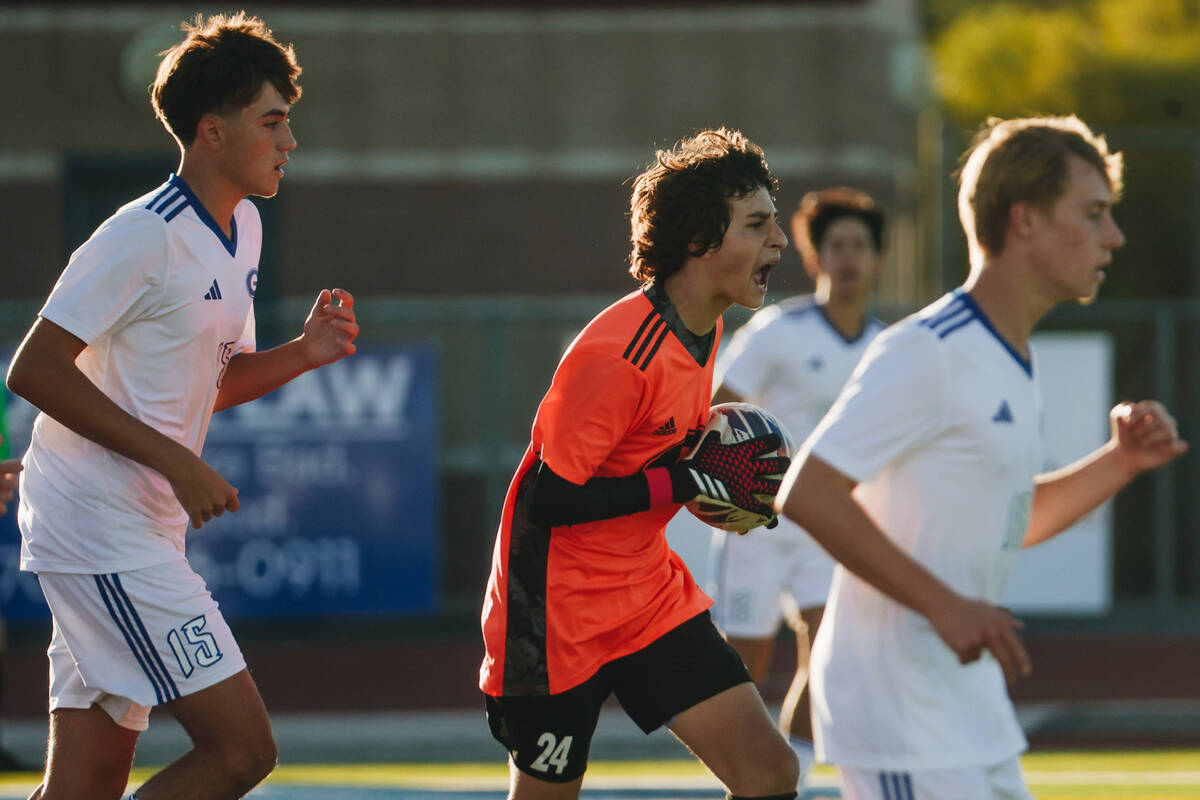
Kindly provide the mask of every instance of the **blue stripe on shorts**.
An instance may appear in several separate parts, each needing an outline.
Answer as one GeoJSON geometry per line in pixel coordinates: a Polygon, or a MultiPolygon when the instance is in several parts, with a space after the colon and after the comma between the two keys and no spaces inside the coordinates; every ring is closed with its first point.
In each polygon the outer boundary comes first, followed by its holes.
{"type": "Polygon", "coordinates": [[[154,688],[158,704],[179,698],[180,693],[153,645],[141,619],[121,584],[118,574],[94,576],[98,588],[110,615],[122,633],[132,653],[154,688]]]}

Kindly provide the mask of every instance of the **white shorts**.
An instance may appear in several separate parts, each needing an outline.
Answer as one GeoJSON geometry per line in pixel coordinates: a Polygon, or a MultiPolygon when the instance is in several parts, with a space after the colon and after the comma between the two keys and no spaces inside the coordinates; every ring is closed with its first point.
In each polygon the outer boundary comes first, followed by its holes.
{"type": "Polygon", "coordinates": [[[127,572],[100,575],[39,572],[40,585],[53,615],[53,636],[48,652],[50,664],[50,712],[60,708],[87,708],[98,703],[119,726],[138,731],[147,729],[150,708],[199,691],[232,676],[246,668],[242,653],[203,581],[184,559],[127,572]]]}
{"type": "Polygon", "coordinates": [[[777,528],[771,530],[759,528],[743,536],[714,529],[712,555],[713,575],[710,593],[715,601],[711,614],[717,627],[728,636],[748,638],[767,638],[775,635],[782,620],[800,610],[825,606],[836,562],[803,529],[786,519],[781,519],[777,528]]]}
{"type": "Polygon", "coordinates": [[[842,783],[842,797],[846,800],[962,800],[1034,800],[1023,779],[1019,757],[1014,757],[995,765],[963,767],[943,769],[923,769],[901,772],[862,768],[838,767],[842,783]]]}

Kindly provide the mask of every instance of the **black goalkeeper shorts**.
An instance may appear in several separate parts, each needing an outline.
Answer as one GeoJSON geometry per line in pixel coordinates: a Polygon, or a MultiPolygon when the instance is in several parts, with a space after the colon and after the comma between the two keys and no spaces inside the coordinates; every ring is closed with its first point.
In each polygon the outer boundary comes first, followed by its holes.
{"type": "Polygon", "coordinates": [[[676,627],[641,650],[604,664],[590,680],[559,694],[536,696],[486,697],[487,716],[493,736],[505,746],[517,768],[531,776],[551,782],[569,782],[583,776],[601,705],[613,693],[625,711],[646,734],[669,722],[679,713],[736,685],[751,679],[738,653],[720,636],[707,610],[676,627]]]}

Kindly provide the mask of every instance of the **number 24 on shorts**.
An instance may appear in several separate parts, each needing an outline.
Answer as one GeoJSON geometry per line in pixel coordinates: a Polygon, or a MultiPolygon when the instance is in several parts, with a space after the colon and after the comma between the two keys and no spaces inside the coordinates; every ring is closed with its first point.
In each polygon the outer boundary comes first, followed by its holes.
{"type": "Polygon", "coordinates": [[[572,735],[564,736],[560,743],[552,733],[547,732],[538,737],[537,745],[543,749],[539,756],[532,762],[531,767],[536,770],[543,772],[549,772],[550,768],[554,767],[557,774],[561,774],[568,764],[569,751],[572,743],[572,735]]]}
{"type": "Polygon", "coordinates": [[[177,629],[173,629],[167,634],[167,639],[177,659],[184,677],[190,677],[197,663],[200,667],[209,667],[221,660],[222,654],[215,638],[211,633],[204,631],[207,621],[205,616],[201,615],[187,621],[177,629]],[[184,643],[184,639],[191,646],[190,650],[184,643]]]}

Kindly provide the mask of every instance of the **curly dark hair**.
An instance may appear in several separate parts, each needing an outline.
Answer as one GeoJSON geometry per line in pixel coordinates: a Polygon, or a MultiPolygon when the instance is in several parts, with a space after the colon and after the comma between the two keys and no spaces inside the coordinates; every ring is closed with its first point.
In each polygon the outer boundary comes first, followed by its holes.
{"type": "Polygon", "coordinates": [[[807,272],[813,277],[819,270],[818,252],[828,229],[836,220],[845,217],[858,218],[868,229],[874,249],[878,253],[883,251],[884,215],[871,197],[864,193],[847,187],[831,187],[822,190],[809,192],[802,199],[791,220],[793,238],[802,257],[807,272]]]}
{"type": "Polygon", "coordinates": [[[730,202],[751,195],[760,188],[776,189],[777,181],[767,165],[762,149],[740,132],[723,128],[702,131],[676,144],[671,150],[657,150],[655,163],[635,178],[631,201],[631,242],[630,273],[643,282],[660,281],[680,270],[687,258],[701,255],[720,247],[731,218],[730,202]]]}
{"type": "Polygon", "coordinates": [[[301,72],[292,45],[280,45],[260,18],[240,12],[233,15],[215,15],[205,19],[200,14],[180,26],[187,35],[183,41],[160,54],[163,58],[150,89],[152,105],[157,116],[185,148],[195,140],[199,120],[207,113],[223,114],[245,107],[254,101],[266,80],[272,84],[287,103],[292,104],[300,97],[301,89],[295,81],[301,72]]]}

